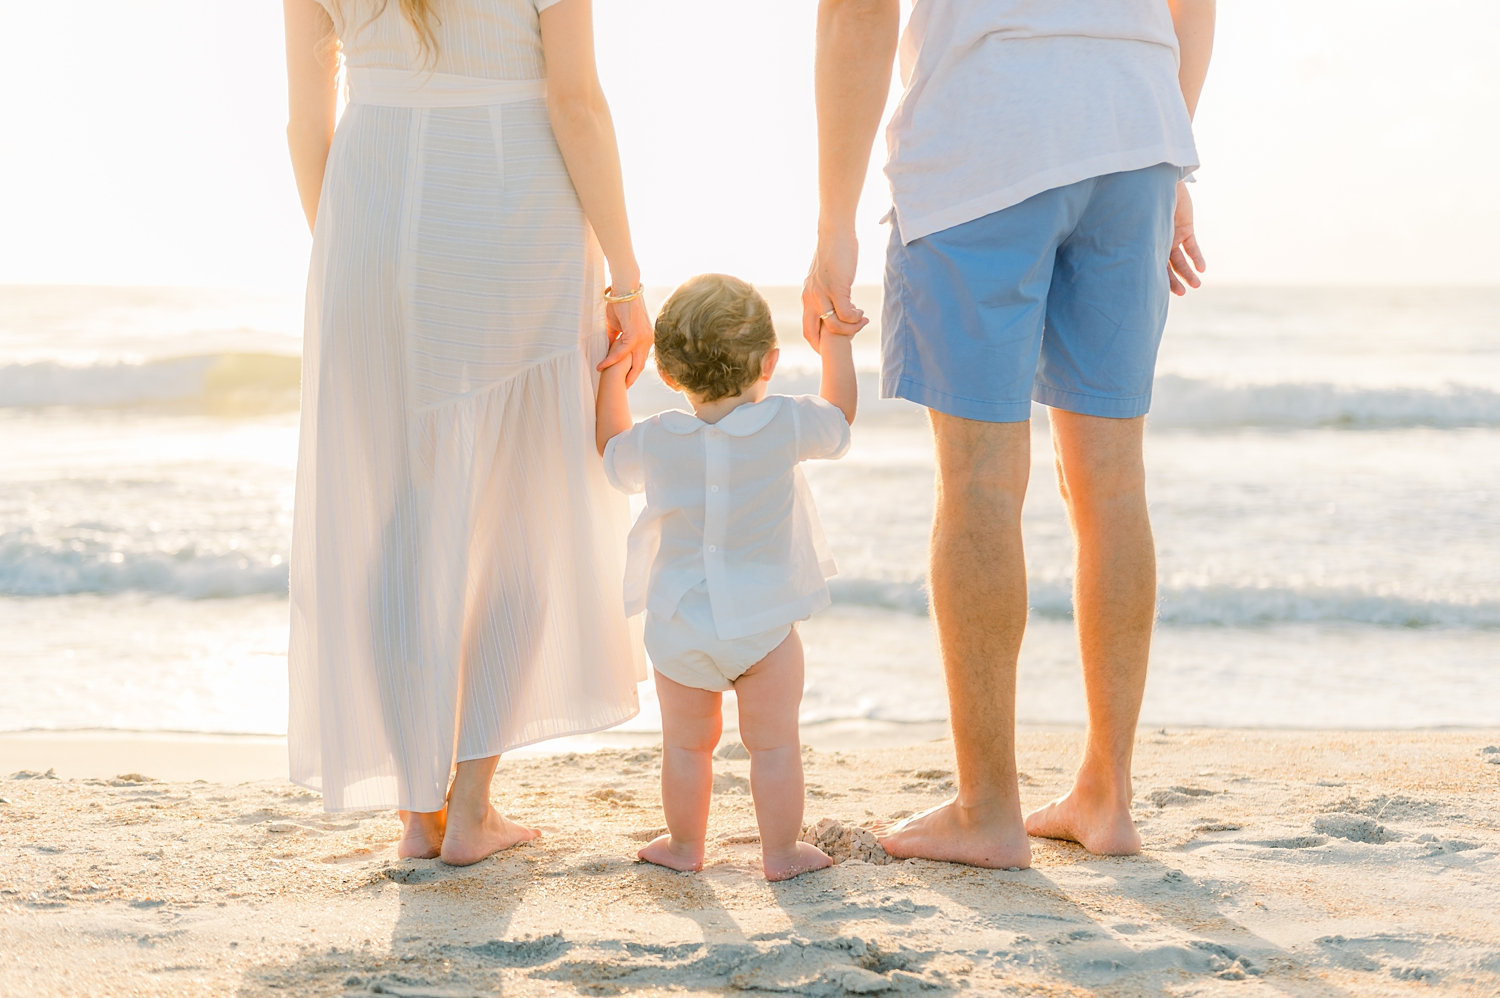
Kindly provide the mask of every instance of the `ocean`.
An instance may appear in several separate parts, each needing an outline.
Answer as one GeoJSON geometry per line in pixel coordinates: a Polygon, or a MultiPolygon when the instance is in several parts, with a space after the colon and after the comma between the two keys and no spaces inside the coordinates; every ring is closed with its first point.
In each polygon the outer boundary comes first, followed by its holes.
{"type": "MultiPolygon", "coordinates": [[[[1148,434],[1149,487],[1159,552],[1160,606],[1143,725],[1380,728],[1475,726],[1500,724],[1500,288],[1209,288],[1172,303],[1148,434]]],[[[286,711],[287,566],[296,442],[301,305],[297,295],[190,289],[0,286],[0,657],[5,677],[0,729],[284,734],[286,711]]],[[[925,415],[912,404],[878,400],[878,321],[856,341],[862,404],[847,457],[806,467],[839,568],[832,607],[802,626],[808,668],[802,720],[809,727],[941,722],[947,710],[923,586],[934,469],[925,415]]],[[[1020,669],[1020,721],[1081,724],[1084,704],[1070,617],[1071,539],[1054,485],[1044,409],[1033,420],[1034,469],[1025,518],[1031,613],[1020,669]]],[[[800,341],[796,288],[767,288],[785,350],[773,391],[816,391],[816,359],[800,341]]],[[[641,415],[675,404],[674,397],[648,375],[632,397],[641,415]]],[[[649,683],[632,732],[660,729],[649,683]]],[[[872,309],[880,295],[867,288],[856,298],[872,309]]]]}

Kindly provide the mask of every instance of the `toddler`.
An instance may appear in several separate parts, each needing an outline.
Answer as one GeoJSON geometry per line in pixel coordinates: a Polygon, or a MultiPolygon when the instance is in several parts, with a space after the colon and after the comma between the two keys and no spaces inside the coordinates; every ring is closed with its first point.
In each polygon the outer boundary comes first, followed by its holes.
{"type": "Polygon", "coordinates": [[[803,684],[803,655],[795,624],[830,603],[827,578],[835,572],[798,462],[844,454],[857,402],[850,337],[823,331],[821,397],[766,394],[779,354],[768,304],[748,283],[712,273],[688,280],[667,299],[655,322],[655,358],[663,382],[686,395],[693,411],[668,410],[632,426],[624,388],[629,361],[605,369],[597,398],[597,437],[607,477],[618,489],[645,493],[646,505],[630,534],[626,579],[627,613],[645,612],[645,643],[653,665],[663,721],[662,796],[668,832],[639,850],[640,859],[685,872],[702,869],[712,778],[712,753],[721,734],[721,691],[737,693],[742,741],[750,753],[752,789],[766,878],[781,881],[832,863],[820,849],[799,840],[805,804],[798,717],[803,684]]]}

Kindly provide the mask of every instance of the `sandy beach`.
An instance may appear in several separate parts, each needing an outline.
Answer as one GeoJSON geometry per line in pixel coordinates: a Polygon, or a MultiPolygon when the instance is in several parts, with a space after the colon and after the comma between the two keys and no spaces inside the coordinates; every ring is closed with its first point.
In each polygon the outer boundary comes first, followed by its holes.
{"type": "MultiPolygon", "coordinates": [[[[633,862],[633,850],[660,830],[656,748],[640,746],[505,761],[495,792],[511,814],[546,828],[544,838],[467,869],[395,859],[392,813],[323,814],[318,797],[276,778],[282,749],[275,740],[119,739],[36,735],[0,736],[0,940],[0,995],[365,995],[746,994],[1341,995],[1500,994],[1500,732],[1282,732],[1173,729],[1142,732],[1137,758],[1136,813],[1147,847],[1138,858],[1098,859],[1069,844],[1034,840],[1032,870],[986,871],[919,861],[888,863],[859,825],[938,802],[951,791],[951,746],[941,738],[910,746],[808,749],[808,824],[844,863],[774,887],[761,880],[745,762],[731,742],[720,748],[708,865],[701,875],[679,874],[633,862]]],[[[1025,804],[1040,804],[1063,789],[1082,736],[1077,730],[1025,729],[1019,742],[1025,804]]]]}

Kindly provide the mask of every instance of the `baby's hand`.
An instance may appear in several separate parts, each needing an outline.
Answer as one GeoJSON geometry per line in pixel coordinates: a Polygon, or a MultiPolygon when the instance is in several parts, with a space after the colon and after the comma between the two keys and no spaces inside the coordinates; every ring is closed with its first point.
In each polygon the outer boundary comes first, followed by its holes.
{"type": "Polygon", "coordinates": [[[634,366],[634,355],[628,351],[623,351],[621,358],[603,369],[603,377],[609,378],[613,377],[624,381],[627,389],[634,379],[629,376],[634,366]]]}

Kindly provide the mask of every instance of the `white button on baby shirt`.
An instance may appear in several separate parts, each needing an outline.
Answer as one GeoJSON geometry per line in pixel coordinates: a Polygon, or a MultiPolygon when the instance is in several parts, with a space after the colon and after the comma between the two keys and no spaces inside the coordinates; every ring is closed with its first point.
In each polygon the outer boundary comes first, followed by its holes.
{"type": "Polygon", "coordinates": [[[705,581],[718,637],[725,639],[747,636],[809,616],[829,603],[827,580],[836,572],[807,485],[797,465],[805,459],[842,457],[850,443],[849,425],[840,410],[817,396],[774,396],[739,406],[713,425],[679,409],[663,412],[610,439],[604,454],[605,475],[621,491],[645,493],[646,506],[630,533],[625,586],[626,610],[631,615],[647,610],[668,618],[688,589],[705,581]]]}

